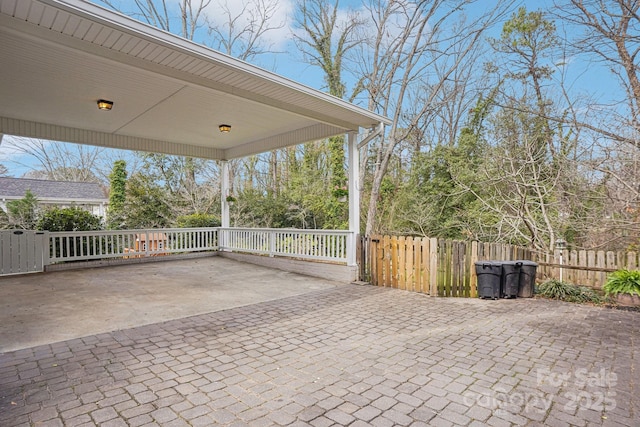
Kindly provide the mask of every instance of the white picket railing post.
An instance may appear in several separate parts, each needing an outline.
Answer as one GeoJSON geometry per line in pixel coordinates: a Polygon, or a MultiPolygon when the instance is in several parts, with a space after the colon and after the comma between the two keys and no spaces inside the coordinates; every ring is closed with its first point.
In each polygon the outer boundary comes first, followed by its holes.
{"type": "Polygon", "coordinates": [[[276,253],[276,240],[279,236],[276,233],[276,231],[271,231],[266,235],[270,236],[268,237],[269,243],[269,255],[270,257],[274,257],[276,253]]]}

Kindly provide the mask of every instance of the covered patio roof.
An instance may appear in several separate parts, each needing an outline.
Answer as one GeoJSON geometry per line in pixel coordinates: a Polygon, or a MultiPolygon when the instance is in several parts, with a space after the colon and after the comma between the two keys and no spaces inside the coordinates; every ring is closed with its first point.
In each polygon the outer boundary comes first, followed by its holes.
{"type": "Polygon", "coordinates": [[[0,0],[0,134],[12,135],[117,148],[222,160],[236,158],[372,127],[389,121],[385,118],[344,101],[112,11],[82,0],[0,0]],[[98,99],[114,101],[112,111],[102,111],[97,108],[98,99]],[[222,133],[217,129],[220,124],[232,125],[231,133],[222,133]]]}

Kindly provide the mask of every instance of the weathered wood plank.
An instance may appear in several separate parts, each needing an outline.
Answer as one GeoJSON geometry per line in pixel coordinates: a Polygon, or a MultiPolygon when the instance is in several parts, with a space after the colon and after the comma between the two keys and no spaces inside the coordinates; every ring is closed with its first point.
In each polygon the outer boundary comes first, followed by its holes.
{"type": "MultiPolygon", "coordinates": [[[[596,266],[594,267],[601,269],[606,268],[605,252],[601,250],[597,251],[596,258],[596,266]]],[[[607,274],[603,271],[601,271],[596,273],[596,280],[593,286],[597,288],[601,289],[606,281],[607,274]]]]}
{"type": "Polygon", "coordinates": [[[391,280],[391,286],[394,288],[398,288],[398,261],[399,257],[398,250],[398,236],[392,236],[390,240],[391,248],[391,272],[390,276],[391,280]]]}
{"type": "Polygon", "coordinates": [[[397,270],[397,288],[404,290],[406,289],[406,267],[407,269],[406,260],[406,240],[404,236],[397,237],[397,270]]]}
{"type": "MultiPolygon", "coordinates": [[[[590,270],[587,271],[587,276],[585,284],[585,286],[594,287],[595,287],[596,283],[596,276],[594,271],[590,270]]],[[[596,255],[595,251],[587,251],[587,266],[596,266],[596,255]]]]}
{"type": "Polygon", "coordinates": [[[391,274],[392,276],[391,267],[391,237],[385,235],[383,239],[383,249],[384,253],[383,258],[383,286],[388,287],[392,287],[392,281],[391,274]]]}
{"type": "Polygon", "coordinates": [[[422,292],[421,283],[421,274],[422,276],[421,267],[421,253],[420,238],[413,238],[413,259],[412,278],[413,290],[417,292],[422,292]]]}
{"type": "Polygon", "coordinates": [[[430,284],[430,247],[429,238],[423,237],[420,241],[421,267],[421,284],[420,288],[422,293],[430,293],[429,282],[430,284]]]}
{"type": "Polygon", "coordinates": [[[478,260],[478,242],[472,241],[470,247],[471,245],[470,268],[474,270],[471,270],[470,273],[470,279],[469,283],[470,289],[470,297],[474,298],[477,297],[477,277],[475,273],[474,268],[475,270],[475,264],[478,260]]]}
{"type": "Polygon", "coordinates": [[[633,270],[637,269],[638,264],[637,263],[637,253],[635,252],[628,252],[627,255],[627,267],[625,267],[629,270],[633,270]]]}

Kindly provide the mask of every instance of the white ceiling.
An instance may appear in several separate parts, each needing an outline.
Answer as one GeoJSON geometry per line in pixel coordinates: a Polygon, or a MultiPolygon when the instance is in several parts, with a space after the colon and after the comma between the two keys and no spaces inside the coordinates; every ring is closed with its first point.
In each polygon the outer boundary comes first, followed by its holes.
{"type": "Polygon", "coordinates": [[[4,134],[214,159],[227,159],[249,155],[371,127],[389,120],[333,97],[82,0],[0,0],[0,134],[4,134]],[[115,103],[109,112],[97,110],[97,99],[108,99],[115,103]],[[231,133],[223,134],[218,131],[218,124],[232,125],[231,133]]]}

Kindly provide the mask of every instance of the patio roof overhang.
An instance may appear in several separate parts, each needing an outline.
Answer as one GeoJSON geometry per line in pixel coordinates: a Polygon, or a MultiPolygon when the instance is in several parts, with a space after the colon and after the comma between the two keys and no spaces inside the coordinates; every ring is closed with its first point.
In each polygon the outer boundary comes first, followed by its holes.
{"type": "Polygon", "coordinates": [[[344,101],[277,75],[83,0],[0,0],[0,134],[12,135],[117,148],[223,160],[241,157],[336,135],[354,132],[389,122],[386,118],[344,101]],[[100,111],[96,103],[100,98],[115,102],[112,111],[100,111]],[[224,134],[217,129],[220,124],[231,124],[232,132],[224,134]]]}

